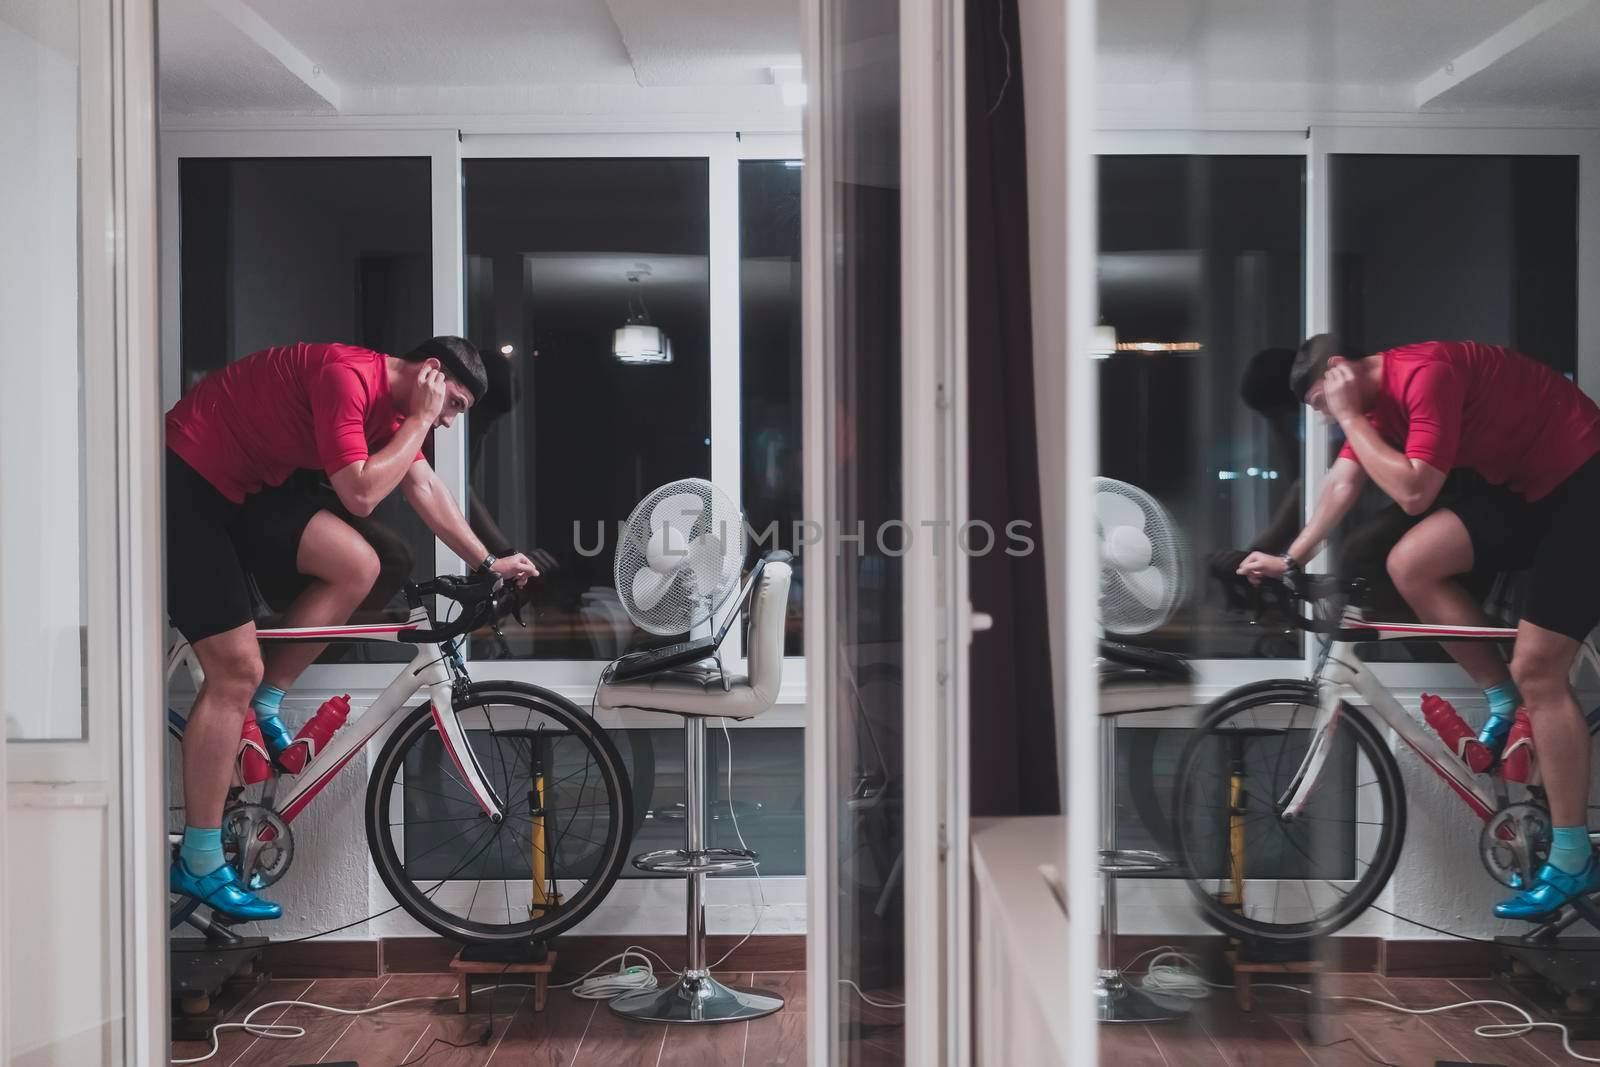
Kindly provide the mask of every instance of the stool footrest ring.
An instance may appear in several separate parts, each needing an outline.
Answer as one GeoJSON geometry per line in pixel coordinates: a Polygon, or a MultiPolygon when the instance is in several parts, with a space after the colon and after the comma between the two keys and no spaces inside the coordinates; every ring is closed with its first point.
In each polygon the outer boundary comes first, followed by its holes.
{"type": "Polygon", "coordinates": [[[651,873],[685,875],[719,873],[755,869],[758,865],[758,855],[750,849],[714,848],[691,852],[680,849],[658,850],[637,855],[632,860],[633,867],[651,873]]]}
{"type": "Polygon", "coordinates": [[[1158,873],[1173,869],[1176,865],[1175,861],[1162,853],[1144,850],[1102,850],[1099,854],[1099,865],[1102,872],[1113,876],[1158,873]]]}

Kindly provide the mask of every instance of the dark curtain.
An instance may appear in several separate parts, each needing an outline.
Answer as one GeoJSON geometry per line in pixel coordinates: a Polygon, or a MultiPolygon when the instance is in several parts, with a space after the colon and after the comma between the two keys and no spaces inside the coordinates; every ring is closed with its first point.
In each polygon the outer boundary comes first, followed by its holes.
{"type": "Polygon", "coordinates": [[[995,619],[992,630],[974,636],[971,659],[971,796],[974,815],[1056,814],[1060,808],[1042,530],[1033,383],[1023,82],[1016,0],[969,0],[966,11],[968,302],[969,506],[972,519],[987,522],[996,532],[996,550],[969,558],[972,603],[995,619]],[[1007,555],[1006,526],[1015,519],[1030,522],[1035,549],[1027,555],[1007,555]]]}

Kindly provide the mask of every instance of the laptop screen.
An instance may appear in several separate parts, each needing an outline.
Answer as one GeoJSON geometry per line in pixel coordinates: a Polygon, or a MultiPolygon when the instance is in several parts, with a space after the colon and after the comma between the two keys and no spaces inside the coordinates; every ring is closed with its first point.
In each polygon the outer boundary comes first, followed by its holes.
{"type": "Polygon", "coordinates": [[[720,647],[731,627],[737,618],[764,566],[766,561],[762,561],[752,572],[740,590],[738,597],[733,606],[724,619],[715,637],[715,646],[720,647]]]}

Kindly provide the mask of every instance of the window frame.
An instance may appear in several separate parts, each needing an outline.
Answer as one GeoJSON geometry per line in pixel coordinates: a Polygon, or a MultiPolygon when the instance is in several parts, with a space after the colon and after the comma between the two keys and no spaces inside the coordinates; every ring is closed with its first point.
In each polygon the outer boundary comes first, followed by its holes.
{"type": "MultiPolygon", "coordinates": [[[[164,131],[161,141],[161,375],[163,408],[176,402],[180,388],[180,166],[187,158],[427,157],[431,159],[433,326],[437,334],[465,333],[464,198],[463,159],[570,158],[702,158],[708,166],[712,479],[738,503],[742,500],[738,164],[744,160],[802,159],[800,133],[644,133],[623,131],[592,133],[461,132],[451,129],[311,130],[182,129],[164,131]]],[[[590,706],[604,661],[567,659],[483,660],[469,657],[469,666],[482,676],[539,684],[585,707],[590,706]]],[[[394,664],[312,665],[296,687],[305,693],[379,691],[393,678],[394,664]]],[[[807,726],[804,656],[786,656],[777,706],[765,716],[732,724],[736,729],[807,726]]],[[[465,500],[468,481],[464,419],[435,434],[435,468],[458,500],[465,500]]],[[[595,709],[604,728],[658,728],[677,724],[676,717],[630,709],[595,709]]],[[[436,540],[435,568],[438,573],[463,573],[466,565],[436,540]]],[[[731,672],[748,668],[743,648],[731,643],[723,660],[731,672]]]]}
{"type": "MultiPolygon", "coordinates": [[[[1305,158],[1304,336],[1332,329],[1331,211],[1329,156],[1350,154],[1399,155],[1574,156],[1578,162],[1578,324],[1577,383],[1592,397],[1600,399],[1600,339],[1590,335],[1600,326],[1600,296],[1590,291],[1600,279],[1600,130],[1557,128],[1522,129],[1447,120],[1431,126],[1426,116],[1408,116],[1406,122],[1391,124],[1328,123],[1281,130],[1098,129],[1094,137],[1094,155],[1117,154],[1299,155],[1305,158]]],[[[1176,880],[1131,878],[1119,881],[1119,900],[1126,932],[1203,933],[1211,929],[1189,913],[1186,886],[1176,880]],[[1172,928],[1173,915],[1189,915],[1180,931],[1172,928]]],[[[1303,659],[1196,660],[1195,708],[1202,707],[1234,687],[1272,677],[1306,676],[1314,666],[1315,644],[1306,641],[1303,659]]],[[[1424,689],[1466,703],[1479,698],[1479,691],[1457,664],[1447,663],[1371,663],[1372,672],[1405,703],[1416,703],[1424,689]]],[[[1329,456],[1328,433],[1318,431],[1321,422],[1306,409],[1303,456],[1304,515],[1307,520],[1326,479],[1329,456]]],[[[1192,708],[1120,717],[1116,727],[1193,726],[1192,708]]],[[[1395,936],[1398,925],[1380,912],[1368,911],[1341,932],[1342,936],[1395,936]]],[[[1311,571],[1325,569],[1325,551],[1308,564],[1311,571]]]]}
{"type": "Polygon", "coordinates": [[[85,606],[80,621],[86,635],[78,737],[4,738],[7,788],[25,784],[95,783],[94,788],[80,791],[78,800],[90,806],[108,806],[117,787],[123,723],[128,713],[121,629],[137,610],[125,588],[141,579],[136,551],[138,507],[118,487],[141,464],[133,451],[143,419],[134,418],[140,383],[130,372],[141,337],[128,333],[137,311],[121,304],[131,284],[127,251],[111,240],[94,241],[90,236],[115,234],[128,224],[124,197],[134,192],[137,179],[118,172],[114,153],[124,132],[116,108],[129,88],[115,76],[110,60],[120,47],[114,36],[118,4],[86,1],[78,9],[78,188],[77,199],[79,271],[77,353],[84,406],[72,416],[81,421],[83,525],[70,564],[76,568],[80,553],[87,563],[80,592],[85,606]]]}

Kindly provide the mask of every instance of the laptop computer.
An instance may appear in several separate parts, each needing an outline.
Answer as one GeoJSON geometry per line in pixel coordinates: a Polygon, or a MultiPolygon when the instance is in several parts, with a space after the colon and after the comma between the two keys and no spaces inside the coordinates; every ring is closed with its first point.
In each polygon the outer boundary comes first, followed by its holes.
{"type": "Polygon", "coordinates": [[[611,681],[625,681],[717,656],[718,649],[741,612],[766,563],[764,558],[754,569],[740,591],[737,601],[725,617],[718,631],[712,636],[678,642],[670,645],[626,654],[614,661],[610,674],[611,681]]]}

